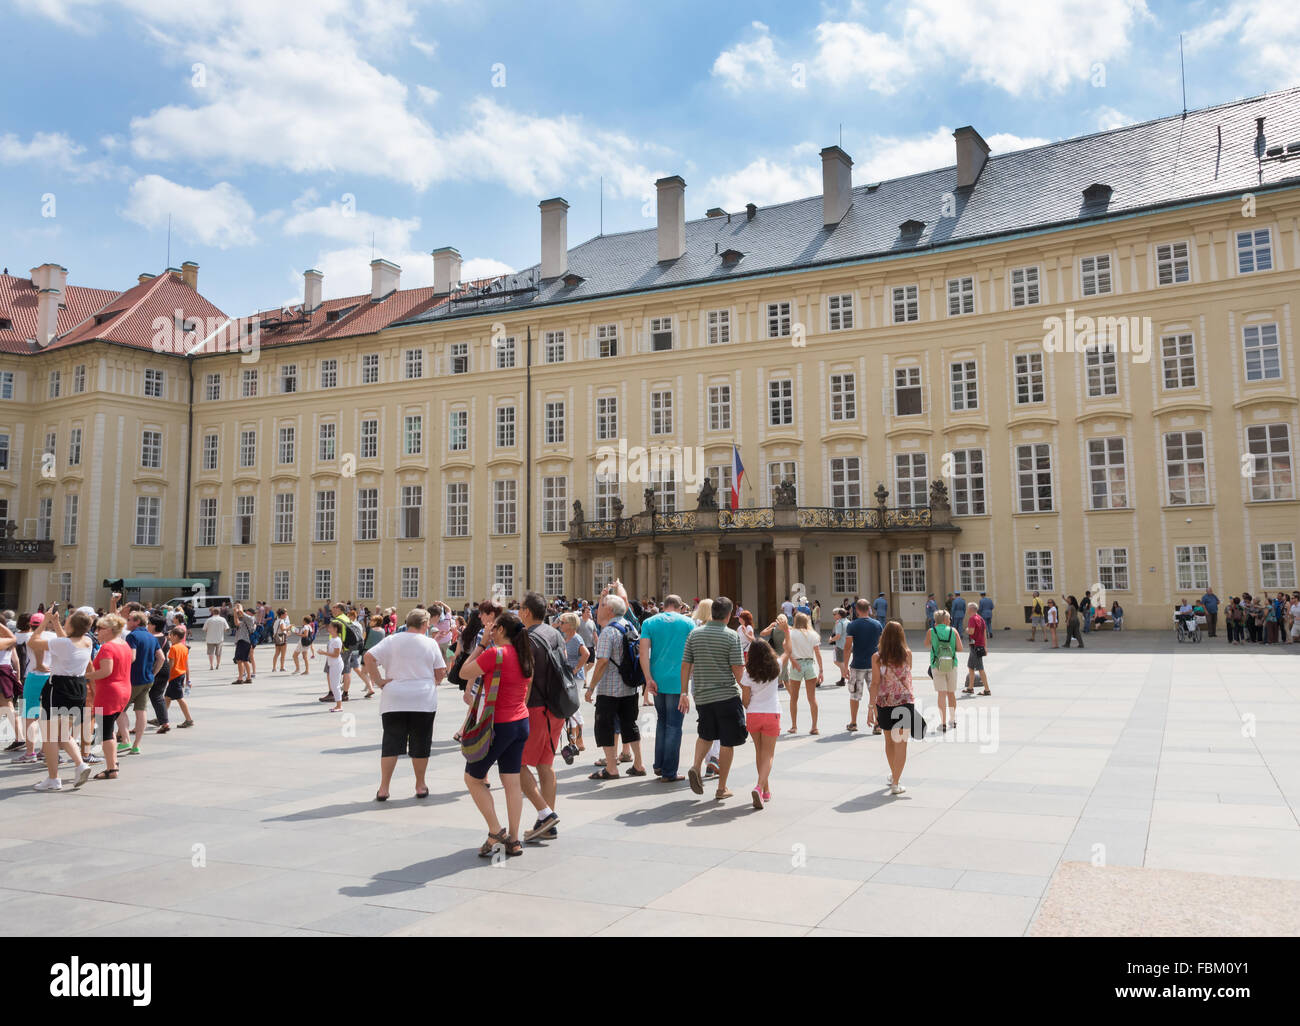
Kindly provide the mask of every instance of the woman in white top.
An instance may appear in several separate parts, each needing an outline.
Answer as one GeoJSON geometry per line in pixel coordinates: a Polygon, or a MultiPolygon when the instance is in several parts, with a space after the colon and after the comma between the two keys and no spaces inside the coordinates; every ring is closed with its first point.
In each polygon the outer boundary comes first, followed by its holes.
{"type": "Polygon", "coordinates": [[[787,683],[790,696],[792,722],[795,718],[800,684],[804,685],[812,717],[811,735],[820,734],[817,727],[818,707],[815,688],[823,682],[824,674],[820,649],[820,635],[812,629],[809,614],[796,612],[793,627],[787,634],[785,646],[789,676],[787,683]]]}
{"type": "Polygon", "coordinates": [[[377,801],[386,801],[397,760],[401,755],[409,754],[416,780],[415,798],[422,799],[429,795],[424,776],[430,755],[437,704],[437,685],[446,677],[447,669],[441,645],[427,634],[431,617],[427,610],[416,608],[405,619],[405,631],[391,634],[365,651],[364,662],[369,677],[381,691],[380,707],[383,732],[381,755],[381,782],[375,796],[377,801]]]}
{"type": "Polygon", "coordinates": [[[285,659],[288,645],[296,633],[292,622],[289,618],[285,609],[281,608],[277,612],[272,628],[272,637],[274,649],[271,667],[273,673],[276,669],[278,662],[280,672],[286,672],[285,659]]]}
{"type": "Polygon", "coordinates": [[[746,710],[746,726],[754,742],[757,774],[757,782],[751,794],[754,807],[761,810],[771,798],[770,777],[776,742],[781,733],[779,700],[780,680],[780,663],[776,653],[767,642],[760,639],[750,646],[746,659],[746,668],[741,681],[742,701],[746,710]]]}
{"type": "Polygon", "coordinates": [[[328,637],[326,647],[316,651],[326,657],[326,672],[331,696],[335,703],[330,712],[342,712],[342,699],[341,682],[343,669],[342,650],[342,639],[338,620],[330,619],[328,626],[328,637]]]}
{"type": "Polygon", "coordinates": [[[86,673],[93,647],[89,632],[92,621],[91,615],[78,611],[70,615],[66,632],[61,622],[56,604],[46,615],[45,624],[56,636],[47,642],[43,633],[29,641],[29,653],[34,656],[37,665],[49,666],[50,678],[42,692],[41,707],[47,727],[43,748],[47,778],[34,786],[36,790],[62,790],[62,782],[58,775],[59,750],[61,746],[75,763],[76,779],[75,786],[79,788],[90,778],[91,770],[74,738],[79,736],[87,694],[86,673]]]}

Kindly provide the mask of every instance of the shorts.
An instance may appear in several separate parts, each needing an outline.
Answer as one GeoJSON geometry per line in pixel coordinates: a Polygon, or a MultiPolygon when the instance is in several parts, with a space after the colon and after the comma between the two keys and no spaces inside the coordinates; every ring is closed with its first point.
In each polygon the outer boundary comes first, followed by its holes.
{"type": "Polygon", "coordinates": [[[737,696],[720,701],[697,705],[698,720],[697,733],[700,740],[717,741],[721,746],[733,748],[745,744],[748,734],[745,710],[741,698],[737,696]]]}
{"type": "Polygon", "coordinates": [[[936,664],[930,669],[936,691],[950,692],[955,693],[958,685],[958,671],[955,665],[952,669],[945,671],[940,670],[936,664]]]}
{"type": "Polygon", "coordinates": [[[47,722],[58,716],[69,716],[76,731],[82,722],[87,697],[86,680],[83,676],[50,675],[49,681],[41,691],[41,710],[47,722]]]}
{"type": "Polygon", "coordinates": [[[22,706],[22,718],[31,720],[38,719],[42,706],[42,697],[43,689],[48,685],[50,677],[48,673],[29,672],[26,675],[23,687],[22,706]]]}
{"type": "Polygon", "coordinates": [[[746,728],[751,735],[765,735],[775,738],[780,736],[781,728],[780,713],[746,713],[746,728]]]}
{"type": "Polygon", "coordinates": [[[614,745],[616,735],[621,734],[624,743],[640,741],[640,734],[638,720],[640,705],[639,692],[620,698],[603,695],[596,695],[594,732],[596,745],[600,747],[609,747],[614,745]]]}
{"type": "Polygon", "coordinates": [[[969,652],[967,664],[968,670],[979,671],[984,669],[983,659],[987,649],[983,646],[975,645],[971,645],[969,652]]]}
{"type": "Polygon", "coordinates": [[[223,647],[222,643],[207,643],[206,647],[208,656],[220,656],[223,647]]]}
{"type": "Polygon", "coordinates": [[[249,662],[251,653],[251,643],[247,640],[240,640],[235,642],[234,662],[249,662]]]}
{"type": "Polygon", "coordinates": [[[792,670],[790,679],[797,681],[815,681],[819,675],[815,658],[809,657],[791,661],[792,670]]]}
{"type": "Polygon", "coordinates": [[[493,738],[489,750],[481,760],[466,763],[466,773],[477,780],[485,779],[490,768],[495,764],[500,774],[519,774],[521,767],[523,754],[529,734],[529,719],[525,718],[507,723],[494,723],[493,738]]]}
{"type": "Polygon", "coordinates": [[[850,667],[847,684],[848,690],[848,697],[853,701],[861,701],[866,691],[870,672],[870,668],[862,668],[850,667]]]}
{"type": "Polygon", "coordinates": [[[168,680],[165,690],[164,695],[165,699],[178,700],[185,698],[185,686],[187,678],[187,674],[180,674],[168,680]]]}
{"type": "Polygon", "coordinates": [[[898,731],[907,730],[913,739],[923,738],[925,733],[925,720],[912,703],[893,706],[877,706],[877,723],[884,732],[898,731]]]}
{"type": "Polygon", "coordinates": [[[144,685],[132,685],[128,706],[135,711],[145,711],[148,707],[149,693],[153,685],[152,682],[144,685]]]}
{"type": "Polygon", "coordinates": [[[359,649],[352,649],[343,651],[343,668],[345,673],[350,671],[359,669],[361,665],[361,653],[359,649]]]}
{"type": "Polygon", "coordinates": [[[430,758],[435,711],[393,711],[380,714],[383,727],[381,757],[386,758],[408,755],[412,759],[426,759],[430,758]]]}
{"type": "Polygon", "coordinates": [[[1044,623],[1044,617],[1040,615],[1032,615],[1031,618],[1031,625],[1036,626],[1042,626],[1044,623]]]}
{"type": "Polygon", "coordinates": [[[529,734],[522,757],[522,764],[529,767],[548,766],[553,764],[555,753],[564,724],[563,720],[551,714],[545,706],[529,707],[529,734]]]}

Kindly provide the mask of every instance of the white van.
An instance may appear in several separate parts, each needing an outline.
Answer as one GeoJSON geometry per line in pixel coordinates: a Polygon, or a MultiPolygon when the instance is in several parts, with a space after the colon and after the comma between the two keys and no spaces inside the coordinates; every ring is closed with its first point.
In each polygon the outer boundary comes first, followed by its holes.
{"type": "MultiPolygon", "coordinates": [[[[233,606],[234,602],[233,598],[227,595],[208,594],[204,596],[206,604],[201,606],[195,603],[195,627],[202,627],[208,618],[210,608],[219,608],[226,603],[233,606]]],[[[179,596],[167,600],[166,604],[170,606],[183,605],[187,602],[194,602],[197,596],[193,595],[179,596]]]]}

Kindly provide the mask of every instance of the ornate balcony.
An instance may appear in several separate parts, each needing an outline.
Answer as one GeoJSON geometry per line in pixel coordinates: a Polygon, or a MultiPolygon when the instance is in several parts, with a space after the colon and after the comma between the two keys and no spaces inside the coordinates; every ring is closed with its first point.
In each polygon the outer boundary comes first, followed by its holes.
{"type": "Polygon", "coordinates": [[[53,539],[20,539],[16,537],[17,524],[12,520],[0,524],[0,562],[19,563],[53,563],[56,557],[53,539]]]}

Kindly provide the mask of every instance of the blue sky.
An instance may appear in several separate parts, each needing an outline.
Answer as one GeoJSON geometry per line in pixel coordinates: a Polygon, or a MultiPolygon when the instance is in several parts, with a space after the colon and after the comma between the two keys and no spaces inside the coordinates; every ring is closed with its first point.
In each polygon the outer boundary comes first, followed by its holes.
{"type": "Polygon", "coordinates": [[[519,4],[425,0],[0,0],[8,38],[0,74],[0,264],[19,274],[50,259],[68,267],[70,283],[125,289],[138,273],[166,267],[168,213],[173,217],[171,262],[198,261],[201,291],[231,314],[299,298],[303,269],[324,270],[326,297],[368,290],[371,251],[403,265],[403,287],[432,283],[431,249],[453,244],[466,260],[465,277],[523,267],[537,261],[540,200],[558,194],[568,199],[570,245],[599,232],[602,174],[606,233],[651,226],[653,179],[676,172],[687,180],[687,217],[819,193],[819,148],[840,140],[854,160],[855,185],[954,163],[952,129],[972,123],[998,153],[1179,111],[1178,33],[1185,34],[1188,107],[1204,106],[1297,84],[1293,55],[1300,46],[1300,5],[1290,0],[1164,3],[1135,0],[927,0],[809,5],[704,2],[519,4]]]}

